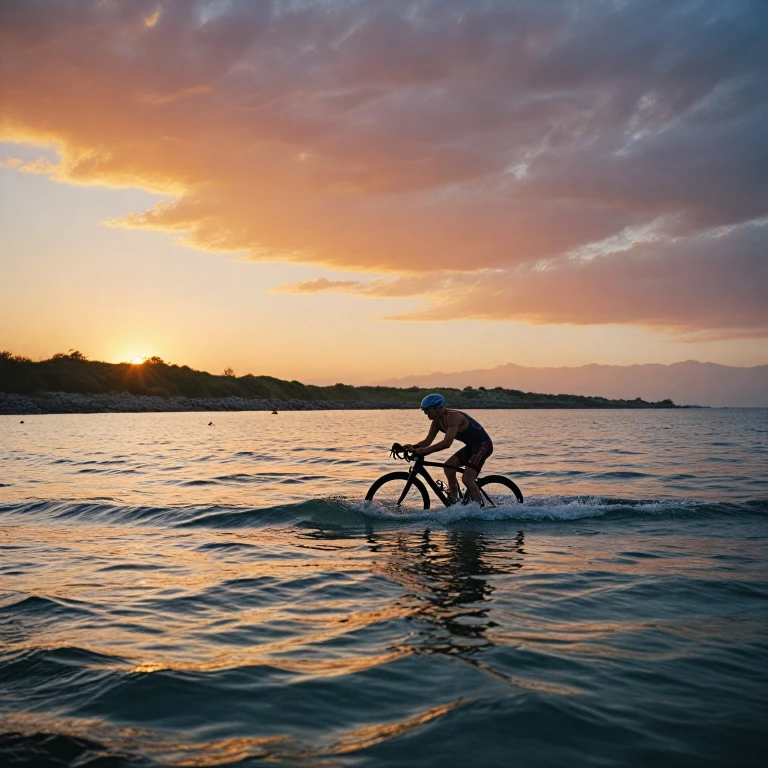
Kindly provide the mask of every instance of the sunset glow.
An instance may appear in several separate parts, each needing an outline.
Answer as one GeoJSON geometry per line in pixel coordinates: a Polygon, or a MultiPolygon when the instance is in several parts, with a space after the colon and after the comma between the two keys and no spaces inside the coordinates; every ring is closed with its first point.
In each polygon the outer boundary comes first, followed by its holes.
{"type": "Polygon", "coordinates": [[[0,0],[0,468],[0,639],[0,766],[141,766],[519,766],[761,768],[766,762],[768,536],[768,0],[0,0]]]}
{"type": "Polygon", "coordinates": [[[97,359],[129,344],[138,322],[164,358],[212,370],[226,367],[289,378],[369,381],[421,371],[486,367],[512,362],[527,365],[623,364],[697,359],[751,366],[768,360],[767,176],[757,170],[764,155],[765,62],[746,53],[760,47],[766,19],[748,3],[660,4],[653,13],[638,3],[597,2],[572,15],[564,4],[399,2],[200,3],[171,0],[114,4],[84,0],[38,12],[34,4],[14,3],[2,18],[3,116],[0,126],[3,263],[8,294],[0,309],[1,345],[43,356],[74,345],[97,359]],[[454,344],[477,357],[462,364],[447,350],[454,344]],[[30,321],[26,306],[43,293],[47,302],[30,321]]]}

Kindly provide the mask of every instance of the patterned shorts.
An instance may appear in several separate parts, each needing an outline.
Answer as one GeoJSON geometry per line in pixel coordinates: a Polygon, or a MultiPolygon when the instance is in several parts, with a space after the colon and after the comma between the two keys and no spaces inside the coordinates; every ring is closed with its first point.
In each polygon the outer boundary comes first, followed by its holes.
{"type": "Polygon", "coordinates": [[[479,473],[486,460],[493,452],[493,445],[490,439],[479,444],[466,446],[457,453],[457,457],[462,465],[474,469],[479,473]]]}

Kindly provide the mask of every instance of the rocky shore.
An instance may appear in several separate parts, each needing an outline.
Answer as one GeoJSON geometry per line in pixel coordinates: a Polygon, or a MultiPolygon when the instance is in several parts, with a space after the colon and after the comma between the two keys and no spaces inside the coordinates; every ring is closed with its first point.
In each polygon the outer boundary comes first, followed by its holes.
{"type": "Polygon", "coordinates": [[[27,415],[42,414],[89,413],[120,413],[214,411],[274,411],[403,408],[412,406],[360,402],[283,400],[279,399],[256,399],[232,397],[224,398],[203,398],[139,396],[128,393],[87,395],[74,393],[53,393],[36,396],[0,393],[0,414],[27,415]]]}
{"type": "MultiPolygon", "coordinates": [[[[232,397],[222,398],[204,398],[141,396],[128,393],[88,394],[56,392],[37,395],[9,394],[0,392],[0,415],[19,415],[82,413],[109,413],[245,411],[366,410],[391,409],[412,409],[418,407],[418,403],[398,403],[332,400],[319,400],[315,401],[232,397]]],[[[484,392],[451,405],[462,408],[617,408],[677,407],[669,401],[662,403],[649,403],[642,401],[607,401],[586,405],[582,402],[554,402],[543,396],[541,401],[523,400],[500,396],[492,392],[484,392]]]]}

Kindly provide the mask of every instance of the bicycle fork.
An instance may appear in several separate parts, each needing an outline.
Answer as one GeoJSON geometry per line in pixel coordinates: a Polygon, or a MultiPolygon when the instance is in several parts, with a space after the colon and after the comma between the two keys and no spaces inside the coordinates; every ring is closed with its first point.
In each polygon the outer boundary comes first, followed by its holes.
{"type": "Polygon", "coordinates": [[[397,506],[400,506],[406,497],[413,483],[413,479],[417,465],[414,465],[409,471],[409,477],[397,502],[397,506]]]}

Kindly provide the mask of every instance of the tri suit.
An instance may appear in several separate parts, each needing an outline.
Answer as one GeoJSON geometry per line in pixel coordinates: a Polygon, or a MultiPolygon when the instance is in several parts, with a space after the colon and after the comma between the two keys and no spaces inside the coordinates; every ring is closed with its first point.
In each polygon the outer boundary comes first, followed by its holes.
{"type": "MultiPolygon", "coordinates": [[[[479,473],[485,461],[493,453],[493,444],[487,432],[475,419],[463,412],[450,408],[450,412],[458,412],[468,420],[468,427],[462,431],[456,433],[456,439],[466,444],[456,455],[462,465],[474,469],[479,473]]],[[[437,426],[442,433],[446,431],[441,422],[437,426]]]]}

